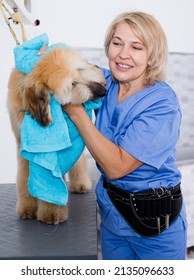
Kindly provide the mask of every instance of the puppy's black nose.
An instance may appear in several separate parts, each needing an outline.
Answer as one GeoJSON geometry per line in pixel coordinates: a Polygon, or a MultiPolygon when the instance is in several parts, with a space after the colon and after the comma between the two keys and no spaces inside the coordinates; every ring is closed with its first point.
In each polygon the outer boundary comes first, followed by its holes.
{"type": "Polygon", "coordinates": [[[96,82],[91,82],[89,85],[89,87],[92,93],[94,99],[96,98],[100,98],[106,95],[107,91],[104,85],[101,84],[96,82]]]}

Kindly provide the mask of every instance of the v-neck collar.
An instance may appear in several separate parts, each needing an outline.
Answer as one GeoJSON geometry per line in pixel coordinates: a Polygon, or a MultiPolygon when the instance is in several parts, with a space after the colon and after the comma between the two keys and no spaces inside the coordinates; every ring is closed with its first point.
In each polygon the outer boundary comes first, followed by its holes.
{"type": "Polygon", "coordinates": [[[113,122],[115,123],[118,116],[121,112],[121,111],[125,111],[127,109],[128,111],[138,102],[145,97],[147,97],[145,96],[153,91],[158,85],[158,83],[156,83],[145,88],[131,95],[124,100],[122,102],[118,103],[118,98],[119,84],[118,82],[114,82],[112,86],[113,86],[114,90],[112,90],[111,88],[110,93],[107,97],[108,97],[107,103],[107,107],[109,118],[111,124],[114,125],[113,122]],[[112,120],[116,119],[115,120],[115,121],[112,120]],[[110,105],[111,103],[111,107],[110,105]]]}

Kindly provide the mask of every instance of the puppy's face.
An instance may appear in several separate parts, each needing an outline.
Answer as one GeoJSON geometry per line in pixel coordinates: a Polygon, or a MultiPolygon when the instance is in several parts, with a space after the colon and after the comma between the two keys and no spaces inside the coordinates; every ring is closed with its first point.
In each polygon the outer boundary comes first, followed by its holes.
{"type": "Polygon", "coordinates": [[[87,64],[84,68],[79,68],[72,71],[66,79],[64,79],[61,90],[57,91],[57,94],[55,94],[56,98],[62,105],[70,103],[73,104],[80,104],[86,102],[87,100],[96,99],[104,96],[106,93],[105,85],[106,85],[100,69],[96,66],[87,64]]]}
{"type": "Polygon", "coordinates": [[[53,93],[57,101],[61,104],[80,104],[92,99],[103,97],[106,93],[106,88],[105,90],[106,83],[101,71],[97,66],[90,64],[84,59],[80,53],[71,49],[57,48],[44,55],[40,61],[33,70],[26,78],[26,83],[25,106],[30,114],[37,119],[37,120],[41,125],[46,126],[52,122],[52,117],[50,111],[50,94],[53,93]]]}

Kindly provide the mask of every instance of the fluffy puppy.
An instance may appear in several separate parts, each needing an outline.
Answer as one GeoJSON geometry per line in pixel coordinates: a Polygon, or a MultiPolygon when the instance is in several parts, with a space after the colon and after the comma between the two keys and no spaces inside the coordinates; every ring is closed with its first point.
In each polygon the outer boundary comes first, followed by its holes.
{"type": "MultiPolygon", "coordinates": [[[[8,94],[7,103],[12,129],[16,138],[18,167],[16,184],[17,188],[17,212],[20,217],[24,219],[36,218],[44,223],[53,224],[57,224],[66,220],[68,216],[68,211],[67,206],[60,206],[42,201],[31,196],[28,191],[28,182],[29,170],[28,161],[20,156],[20,128],[25,112],[29,112],[42,126],[48,126],[52,121],[52,117],[50,107],[50,94],[53,93],[60,104],[80,104],[88,100],[98,98],[104,96],[106,92],[105,87],[106,83],[100,69],[96,66],[88,63],[80,53],[69,48],[55,48],[44,55],[31,72],[30,74],[26,75],[14,68],[8,81],[8,94]]],[[[87,174],[86,160],[83,154],[78,161],[70,171],[69,174],[70,181],[69,190],[75,192],[87,192],[91,187],[91,182],[87,174]]]]}

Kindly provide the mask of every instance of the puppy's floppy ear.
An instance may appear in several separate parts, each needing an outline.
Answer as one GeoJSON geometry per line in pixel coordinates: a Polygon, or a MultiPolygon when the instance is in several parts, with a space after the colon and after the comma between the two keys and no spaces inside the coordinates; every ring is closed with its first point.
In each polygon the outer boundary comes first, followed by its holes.
{"type": "Polygon", "coordinates": [[[30,87],[26,87],[24,90],[23,96],[23,100],[24,104],[23,105],[25,110],[35,118],[39,124],[43,126],[48,126],[51,122],[52,124],[52,118],[50,110],[50,93],[48,87],[45,85],[34,85],[30,87]]]}

